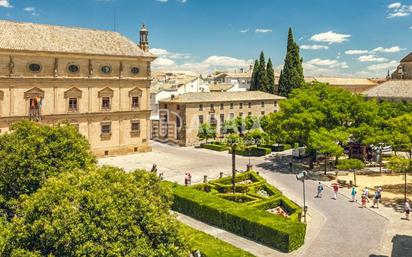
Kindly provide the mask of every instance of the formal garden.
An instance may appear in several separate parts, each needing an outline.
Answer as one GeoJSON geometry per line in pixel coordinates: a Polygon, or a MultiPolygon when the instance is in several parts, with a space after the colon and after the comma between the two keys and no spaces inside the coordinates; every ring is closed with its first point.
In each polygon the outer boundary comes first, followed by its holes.
{"type": "Polygon", "coordinates": [[[172,209],[179,212],[204,222],[210,224],[284,252],[290,252],[299,248],[304,243],[306,228],[306,224],[299,221],[302,213],[302,209],[284,195],[277,189],[269,184],[261,177],[256,173],[251,171],[249,172],[239,173],[234,177],[226,177],[208,182],[187,187],[167,182],[173,193],[174,197],[174,201],[172,205],[172,209]]]}

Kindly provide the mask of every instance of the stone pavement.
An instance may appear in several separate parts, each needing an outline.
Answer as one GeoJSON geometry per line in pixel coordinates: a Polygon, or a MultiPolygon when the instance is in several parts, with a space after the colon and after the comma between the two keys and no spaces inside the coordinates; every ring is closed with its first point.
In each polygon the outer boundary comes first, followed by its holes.
{"type": "MultiPolygon", "coordinates": [[[[372,211],[358,208],[355,204],[349,202],[347,198],[340,196],[336,201],[331,199],[332,193],[331,189],[325,188],[324,196],[320,199],[313,197],[316,191],[317,181],[306,181],[307,189],[307,202],[310,218],[306,241],[303,247],[289,255],[296,256],[320,257],[324,256],[345,257],[358,257],[382,255],[381,247],[386,231],[388,220],[372,211]]],[[[139,168],[151,169],[153,163],[157,163],[158,171],[163,173],[165,179],[183,184],[184,173],[191,170],[193,181],[202,181],[205,174],[212,178],[218,176],[219,172],[230,173],[231,167],[230,155],[209,150],[170,146],[157,143],[153,143],[153,152],[106,158],[98,161],[102,164],[107,164],[122,167],[129,171],[139,168]]],[[[281,157],[269,157],[251,158],[251,162],[254,166],[268,182],[282,190],[290,198],[302,206],[302,182],[297,181],[294,174],[290,174],[284,166],[284,161],[279,163],[276,159],[281,157]]],[[[238,169],[244,169],[249,160],[247,157],[237,157],[238,169]]]]}

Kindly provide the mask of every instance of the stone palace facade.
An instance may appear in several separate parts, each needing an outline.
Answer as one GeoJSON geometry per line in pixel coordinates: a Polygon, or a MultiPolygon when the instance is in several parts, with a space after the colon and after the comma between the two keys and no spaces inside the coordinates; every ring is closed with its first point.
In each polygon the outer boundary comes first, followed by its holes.
{"type": "Polygon", "coordinates": [[[46,124],[55,124],[62,121],[66,121],[78,127],[79,132],[89,140],[93,152],[98,156],[116,155],[131,152],[149,151],[150,127],[149,89],[151,80],[150,66],[155,57],[148,52],[148,31],[143,25],[140,31],[140,44],[138,45],[116,32],[5,21],[0,21],[0,133],[6,133],[9,129],[10,124],[22,119],[29,119],[46,124]]]}

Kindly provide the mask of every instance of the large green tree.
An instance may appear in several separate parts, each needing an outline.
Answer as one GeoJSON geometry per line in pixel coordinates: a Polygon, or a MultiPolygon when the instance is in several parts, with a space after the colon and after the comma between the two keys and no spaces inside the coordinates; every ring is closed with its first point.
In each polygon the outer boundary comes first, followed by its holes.
{"type": "Polygon", "coordinates": [[[250,89],[251,91],[255,91],[258,90],[258,76],[259,66],[259,62],[260,61],[256,60],[255,61],[253,68],[251,80],[251,84],[250,89]]]}
{"type": "Polygon", "coordinates": [[[266,63],[265,56],[263,51],[261,51],[259,60],[259,64],[257,74],[257,90],[261,91],[265,91],[265,88],[266,90],[268,84],[266,67],[266,63]]]}
{"type": "Polygon", "coordinates": [[[216,136],[216,129],[213,127],[208,123],[204,123],[199,126],[198,131],[197,137],[201,140],[205,140],[206,145],[208,143],[208,139],[215,138],[216,136]]]}
{"type": "Polygon", "coordinates": [[[283,96],[288,97],[291,92],[294,88],[299,88],[304,84],[304,80],[302,62],[299,51],[299,47],[294,40],[293,33],[291,28],[289,28],[288,35],[287,50],[284,65],[281,73],[281,77],[279,83],[279,95],[283,96]]]}
{"type": "Polygon", "coordinates": [[[274,94],[275,92],[275,76],[272,62],[270,58],[269,58],[266,69],[267,80],[267,84],[265,88],[264,89],[265,92],[274,94]]]}
{"type": "Polygon", "coordinates": [[[7,240],[4,248],[0,255],[5,257],[16,256],[63,256],[67,257],[88,256],[188,256],[188,249],[187,244],[180,231],[177,222],[169,213],[172,200],[172,194],[167,188],[163,186],[155,175],[144,171],[136,171],[128,174],[123,170],[111,167],[95,168],[85,171],[78,170],[64,173],[57,177],[50,178],[41,188],[30,196],[26,197],[19,207],[17,214],[13,219],[11,224],[13,233],[7,240]]]}
{"type": "Polygon", "coordinates": [[[57,175],[65,171],[86,168],[95,163],[95,158],[90,152],[88,140],[80,135],[75,127],[67,124],[60,124],[53,126],[42,125],[28,121],[22,121],[12,125],[10,132],[0,136],[0,209],[7,209],[9,213],[12,207],[9,201],[16,200],[20,195],[27,194],[31,194],[41,187],[45,180],[49,177],[57,175]]]}

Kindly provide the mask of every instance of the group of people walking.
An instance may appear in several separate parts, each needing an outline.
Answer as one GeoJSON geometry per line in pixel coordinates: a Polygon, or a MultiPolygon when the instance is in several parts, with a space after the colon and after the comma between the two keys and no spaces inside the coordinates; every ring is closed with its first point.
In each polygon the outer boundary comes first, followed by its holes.
{"type": "MultiPolygon", "coordinates": [[[[375,190],[375,192],[373,196],[373,202],[371,206],[371,208],[379,208],[379,204],[381,200],[382,196],[382,189],[383,188],[379,187],[375,190]]],[[[362,208],[366,208],[366,204],[370,202],[369,195],[369,189],[370,188],[366,187],[362,190],[361,199],[361,204],[362,208]]],[[[406,220],[409,220],[410,211],[412,210],[408,200],[406,200],[404,205],[405,217],[406,220]]],[[[324,188],[322,183],[318,182],[316,198],[321,198],[324,188]]],[[[338,193],[339,189],[339,185],[335,182],[332,186],[333,194],[334,192],[333,197],[332,199],[336,200],[337,198],[338,193]]],[[[351,201],[353,202],[357,202],[356,195],[357,197],[357,190],[355,186],[353,186],[351,190],[351,201]]]]}

